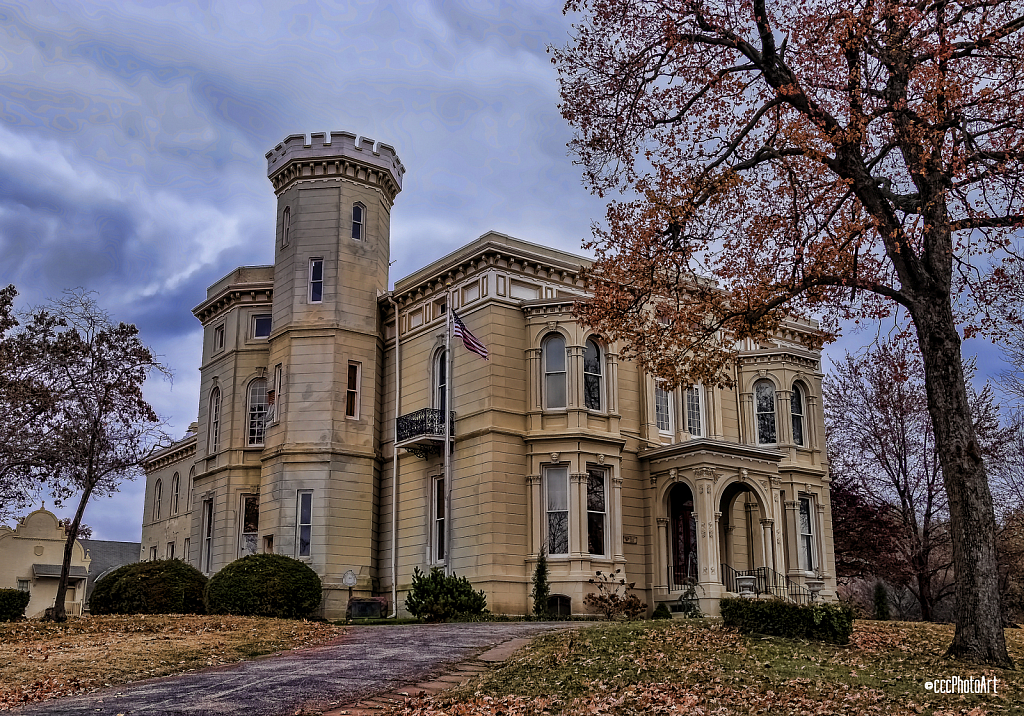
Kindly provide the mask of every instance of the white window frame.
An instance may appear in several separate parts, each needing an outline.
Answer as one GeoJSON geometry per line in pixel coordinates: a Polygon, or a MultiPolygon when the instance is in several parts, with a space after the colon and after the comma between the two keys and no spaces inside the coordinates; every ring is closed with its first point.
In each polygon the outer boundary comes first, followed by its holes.
{"type": "Polygon", "coordinates": [[[659,381],[655,386],[655,393],[654,398],[655,406],[655,424],[660,434],[667,435],[674,435],[675,429],[674,398],[674,391],[662,387],[659,381]]]}
{"type": "Polygon", "coordinates": [[[216,353],[225,349],[225,324],[220,324],[214,328],[213,335],[213,352],[216,353]]]}
{"type": "Polygon", "coordinates": [[[753,388],[754,394],[754,415],[757,444],[762,445],[774,445],[778,444],[778,415],[775,386],[771,381],[765,380],[756,382],[753,388]],[[774,424],[774,440],[762,440],[761,421],[761,415],[772,415],[772,420],[774,424]],[[768,390],[770,394],[772,408],[771,412],[759,410],[760,406],[758,398],[758,392],[761,387],[768,390]]]}
{"type": "Polygon", "coordinates": [[[325,272],[324,259],[321,257],[313,257],[309,259],[308,286],[308,293],[307,297],[310,304],[319,304],[323,302],[325,283],[325,272]],[[314,298],[314,286],[319,284],[319,298],[314,298]],[[315,278],[317,270],[319,267],[319,279],[315,278]]]}
{"type": "Polygon", "coordinates": [[[448,371],[447,358],[447,352],[445,348],[440,348],[434,355],[431,380],[432,388],[432,402],[434,408],[443,412],[446,410],[447,392],[447,375],[448,371]]]}
{"type": "Polygon", "coordinates": [[[365,241],[366,208],[361,202],[355,202],[352,207],[352,227],[351,236],[352,240],[365,241]],[[357,220],[357,209],[360,217],[357,220]]]}
{"type": "Polygon", "coordinates": [[[190,558],[190,537],[185,537],[183,541],[182,561],[189,562],[190,558]]]}
{"type": "Polygon", "coordinates": [[[544,526],[544,541],[549,557],[569,556],[571,541],[571,498],[568,465],[551,465],[544,468],[543,474],[544,526]],[[563,520],[565,524],[565,551],[557,551],[553,550],[552,529],[553,520],[563,520]],[[564,489],[564,506],[552,503],[552,488],[557,481],[564,489]],[[563,514],[565,517],[556,517],[563,514]]]}
{"type": "Polygon", "coordinates": [[[155,545],[150,548],[150,561],[158,561],[158,547],[155,545]]]}
{"type": "Polygon", "coordinates": [[[282,216],[282,239],[281,244],[282,248],[288,245],[290,240],[290,235],[291,213],[290,206],[286,206],[283,211],[282,216]]]}
{"type": "Polygon", "coordinates": [[[267,415],[265,418],[265,424],[278,424],[280,417],[283,393],[283,364],[276,364],[274,371],[273,387],[268,392],[268,402],[267,415]],[[269,403],[271,391],[273,394],[273,405],[269,403]]]}
{"type": "Polygon", "coordinates": [[[246,444],[250,447],[260,447],[264,445],[265,438],[267,405],[267,378],[255,378],[249,384],[246,391],[247,400],[246,407],[246,444]],[[262,388],[262,402],[258,401],[261,386],[262,388]]]}
{"type": "Polygon", "coordinates": [[[589,338],[584,345],[584,360],[583,365],[584,383],[583,387],[584,405],[588,410],[603,411],[606,404],[604,370],[604,351],[599,343],[593,338],[589,338]],[[587,352],[591,345],[597,353],[596,373],[588,370],[587,363],[587,352]],[[588,382],[597,381],[597,406],[593,407],[589,403],[588,382]]]}
{"type": "Polygon", "coordinates": [[[157,479],[157,480],[154,486],[154,494],[152,520],[155,522],[160,520],[162,496],[162,479],[157,479]]]}
{"type": "Polygon", "coordinates": [[[686,422],[686,429],[691,437],[706,437],[707,413],[705,406],[705,399],[703,387],[698,383],[685,389],[684,394],[684,415],[686,422]],[[696,404],[697,430],[693,430],[692,410],[694,402],[696,404]]]}
{"type": "Polygon", "coordinates": [[[296,513],[295,524],[296,524],[295,547],[295,555],[297,559],[311,559],[312,555],[313,498],[313,490],[297,490],[296,513]],[[309,504],[308,511],[308,522],[302,522],[302,506],[305,499],[309,504]],[[306,545],[307,547],[305,555],[302,551],[302,547],[301,542],[304,528],[307,532],[306,545]]]}
{"type": "Polygon", "coordinates": [[[176,472],[172,475],[171,486],[171,492],[170,515],[177,515],[179,512],[180,478],[180,474],[176,472]]]}
{"type": "Polygon", "coordinates": [[[431,524],[430,555],[432,563],[439,564],[445,562],[446,550],[446,497],[444,475],[431,478],[431,524]]]}
{"type": "Polygon", "coordinates": [[[544,410],[565,410],[568,406],[568,383],[567,378],[568,359],[566,338],[558,332],[546,335],[541,344],[541,366],[543,377],[543,384],[542,389],[544,410]],[[556,381],[561,382],[563,399],[561,405],[552,405],[552,397],[551,384],[556,381]],[[562,360],[561,370],[549,370],[549,356],[560,352],[562,360]],[[561,345],[560,351],[553,351],[552,346],[553,342],[561,345]]]}
{"type": "Polygon", "coordinates": [[[347,419],[358,420],[360,415],[361,373],[361,364],[354,361],[349,361],[348,364],[346,378],[346,390],[345,413],[347,419]],[[353,387],[353,371],[355,379],[353,387]]]}
{"type": "Polygon", "coordinates": [[[259,534],[259,495],[252,493],[245,493],[240,495],[238,535],[238,558],[258,553],[259,545],[258,532],[259,534]],[[256,511],[256,522],[252,531],[246,531],[246,513],[247,503],[254,500],[256,511]],[[251,549],[249,549],[247,542],[251,542],[251,549]]]}
{"type": "Polygon", "coordinates": [[[175,544],[174,540],[167,543],[165,555],[167,560],[171,560],[175,558],[174,552],[175,544]]]}
{"type": "Polygon", "coordinates": [[[251,319],[251,336],[253,340],[268,340],[271,332],[272,332],[272,314],[259,313],[261,314],[252,314],[251,319]],[[266,319],[269,323],[266,334],[260,335],[257,331],[257,326],[260,319],[266,319]]]}
{"type": "Polygon", "coordinates": [[[807,443],[805,414],[806,414],[805,406],[806,404],[803,398],[805,391],[800,384],[795,383],[792,388],[790,407],[791,411],[792,435],[793,443],[801,447],[805,447],[807,443]],[[799,441],[797,438],[798,432],[800,436],[799,441]]]}
{"type": "Polygon", "coordinates": [[[222,402],[221,397],[221,389],[216,385],[211,391],[210,396],[208,423],[208,453],[212,455],[218,452],[220,447],[220,429],[221,407],[222,402]]]}
{"type": "Polygon", "coordinates": [[[812,495],[800,494],[798,498],[799,541],[800,569],[809,574],[813,573],[817,566],[816,561],[816,550],[814,524],[814,518],[815,512],[813,499],[812,495]],[[803,520],[806,507],[806,526],[803,520]]]}
{"type": "Polygon", "coordinates": [[[201,559],[202,571],[207,574],[211,573],[212,569],[212,551],[214,527],[214,501],[212,497],[204,500],[202,504],[202,521],[201,528],[202,548],[201,559]]]}
{"type": "Polygon", "coordinates": [[[609,496],[608,485],[608,469],[587,465],[587,485],[586,489],[587,501],[587,546],[589,554],[593,557],[608,557],[609,537],[608,500],[609,496]],[[602,504],[601,509],[592,509],[590,497],[590,487],[592,478],[599,478],[601,483],[602,497],[602,504]],[[602,550],[598,552],[593,551],[591,531],[593,516],[600,515],[601,525],[602,550]]]}
{"type": "Polygon", "coordinates": [[[189,472],[186,496],[186,511],[191,511],[192,504],[193,490],[195,471],[195,466],[191,467],[189,472]]]}
{"type": "Polygon", "coordinates": [[[31,579],[22,579],[18,578],[17,581],[17,589],[22,592],[31,593],[31,579]]]}

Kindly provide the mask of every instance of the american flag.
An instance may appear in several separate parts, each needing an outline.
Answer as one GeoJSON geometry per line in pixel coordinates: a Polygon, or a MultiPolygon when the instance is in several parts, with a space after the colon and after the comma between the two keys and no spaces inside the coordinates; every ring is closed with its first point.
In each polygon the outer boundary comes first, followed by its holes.
{"type": "Polygon", "coordinates": [[[456,312],[452,309],[453,322],[454,326],[453,331],[454,335],[462,339],[464,345],[468,350],[477,354],[483,358],[488,360],[488,351],[485,345],[476,338],[466,327],[456,312]]]}

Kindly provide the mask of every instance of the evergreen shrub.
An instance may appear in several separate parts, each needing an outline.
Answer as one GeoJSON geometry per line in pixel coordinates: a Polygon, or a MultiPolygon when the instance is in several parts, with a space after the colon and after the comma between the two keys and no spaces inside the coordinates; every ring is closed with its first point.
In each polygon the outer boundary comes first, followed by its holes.
{"type": "Polygon", "coordinates": [[[211,578],[205,591],[207,612],[211,614],[224,614],[286,618],[307,618],[315,616],[322,600],[322,585],[319,576],[305,563],[282,555],[270,554],[248,555],[230,563],[211,578]]]}
{"type": "Polygon", "coordinates": [[[412,615],[427,622],[438,622],[456,618],[472,617],[484,614],[486,609],[486,598],[483,591],[474,591],[470,582],[464,577],[458,577],[454,574],[446,575],[442,569],[433,566],[425,575],[417,567],[414,571],[411,588],[405,601],[405,606],[412,615]]]}
{"type": "Polygon", "coordinates": [[[875,586],[873,598],[874,616],[876,620],[888,621],[890,619],[889,600],[888,592],[885,585],[882,581],[878,581],[875,586]]]}
{"type": "Polygon", "coordinates": [[[660,602],[656,608],[655,608],[651,618],[655,620],[664,619],[672,619],[672,614],[665,602],[660,602]]]}
{"type": "Polygon", "coordinates": [[[12,621],[16,621],[24,617],[24,613],[30,601],[31,597],[30,593],[16,589],[0,589],[0,622],[12,621]]]}
{"type": "Polygon", "coordinates": [[[818,603],[804,606],[777,599],[722,598],[721,603],[721,614],[725,625],[736,627],[743,633],[755,633],[792,638],[801,638],[839,644],[847,644],[852,633],[854,614],[848,605],[836,603],[818,603]]]}
{"type": "Polygon", "coordinates": [[[531,593],[533,604],[533,616],[539,619],[550,619],[551,615],[549,607],[550,593],[549,573],[546,550],[542,550],[538,558],[532,579],[533,587],[531,593]]]}
{"type": "Polygon", "coordinates": [[[205,614],[203,594],[207,579],[202,573],[187,563],[180,560],[172,559],[135,563],[120,567],[96,582],[89,600],[90,614],[205,614]]]}

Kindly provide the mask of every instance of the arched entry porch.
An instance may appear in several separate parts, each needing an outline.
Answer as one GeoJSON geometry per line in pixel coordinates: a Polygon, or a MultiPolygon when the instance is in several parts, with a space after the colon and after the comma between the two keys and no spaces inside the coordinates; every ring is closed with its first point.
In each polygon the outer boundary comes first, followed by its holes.
{"type": "Polygon", "coordinates": [[[668,494],[668,527],[669,547],[667,554],[669,558],[668,587],[670,592],[682,591],[687,585],[698,583],[699,575],[699,566],[697,535],[697,521],[693,493],[689,486],[683,482],[673,485],[668,494]]]}

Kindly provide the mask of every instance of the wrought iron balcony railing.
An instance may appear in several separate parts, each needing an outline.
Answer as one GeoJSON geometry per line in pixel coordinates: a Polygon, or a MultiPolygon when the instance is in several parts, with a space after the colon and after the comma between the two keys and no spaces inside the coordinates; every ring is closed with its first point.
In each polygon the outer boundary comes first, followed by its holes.
{"type": "MultiPolygon", "coordinates": [[[[417,456],[422,457],[439,450],[444,440],[445,427],[444,422],[444,411],[430,408],[426,408],[400,416],[396,420],[396,442],[399,447],[403,447],[417,456]]],[[[449,436],[454,435],[455,417],[454,411],[449,411],[449,436]]]]}

